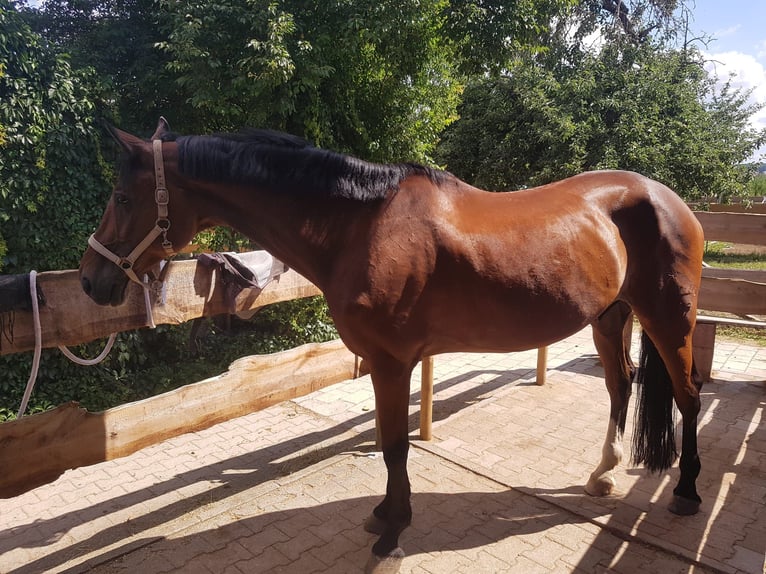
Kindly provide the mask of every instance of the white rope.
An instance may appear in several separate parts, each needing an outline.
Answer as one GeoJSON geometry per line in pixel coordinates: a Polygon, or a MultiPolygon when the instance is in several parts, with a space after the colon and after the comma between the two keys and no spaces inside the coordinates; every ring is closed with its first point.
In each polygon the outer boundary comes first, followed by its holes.
{"type": "Polygon", "coordinates": [[[145,307],[146,309],[146,320],[147,324],[151,329],[155,329],[156,325],[153,317],[151,296],[150,292],[150,288],[148,284],[149,279],[147,275],[144,275],[144,279],[145,283],[143,285],[145,307]]]}
{"type": "Polygon", "coordinates": [[[35,340],[35,345],[32,368],[17,416],[17,418],[21,418],[26,410],[38,373],[42,347],[41,337],[41,328],[39,314],[39,308],[36,289],[36,271],[32,270],[29,275],[31,297],[32,299],[33,321],[35,340]]]}
{"type": "Polygon", "coordinates": [[[97,364],[104,360],[111,350],[111,349],[116,338],[117,333],[111,333],[105,347],[99,355],[92,359],[84,359],[76,356],[65,346],[58,346],[58,349],[69,359],[76,364],[84,366],[92,366],[97,364]]]}
{"type": "MultiPolygon", "coordinates": [[[[33,323],[35,339],[35,344],[32,368],[17,415],[18,420],[24,415],[35,384],[39,369],[42,347],[42,332],[40,320],[39,307],[37,296],[36,279],[37,272],[33,269],[29,275],[33,317],[33,323]]],[[[116,333],[112,333],[109,338],[103,351],[94,359],[82,359],[76,356],[64,346],[58,347],[65,356],[77,364],[87,366],[91,366],[99,363],[106,357],[111,350],[116,337],[116,333]]],[[[151,316],[151,310],[146,311],[151,316]]],[[[153,317],[151,321],[153,327],[153,317]]]]}

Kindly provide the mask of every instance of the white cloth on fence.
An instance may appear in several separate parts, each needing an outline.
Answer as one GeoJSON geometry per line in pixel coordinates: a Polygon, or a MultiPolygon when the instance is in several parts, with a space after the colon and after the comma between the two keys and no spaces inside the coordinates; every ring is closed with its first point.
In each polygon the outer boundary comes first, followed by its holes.
{"type": "MultiPolygon", "coordinates": [[[[221,275],[221,280],[226,289],[226,297],[227,303],[234,313],[236,296],[245,288],[262,290],[274,279],[288,270],[287,266],[282,262],[274,258],[270,253],[261,250],[243,253],[225,252],[199,255],[198,260],[204,267],[215,268],[221,275]]],[[[244,318],[251,317],[255,310],[248,310],[236,313],[244,318]]]]}
{"type": "Polygon", "coordinates": [[[287,271],[289,269],[287,265],[275,258],[269,253],[263,250],[241,253],[225,252],[221,254],[236,260],[249,269],[254,275],[253,279],[258,288],[262,289],[275,278],[287,271]]]}

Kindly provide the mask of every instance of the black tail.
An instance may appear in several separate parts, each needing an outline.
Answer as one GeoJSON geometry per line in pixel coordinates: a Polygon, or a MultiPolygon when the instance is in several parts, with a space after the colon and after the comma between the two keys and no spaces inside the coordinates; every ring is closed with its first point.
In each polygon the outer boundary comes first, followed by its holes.
{"type": "Polygon", "coordinates": [[[654,344],[644,331],[642,333],[639,366],[637,373],[637,381],[639,388],[635,411],[635,426],[633,438],[633,463],[643,464],[652,472],[658,472],[669,468],[676,459],[675,431],[672,382],[666,367],[654,344]]]}

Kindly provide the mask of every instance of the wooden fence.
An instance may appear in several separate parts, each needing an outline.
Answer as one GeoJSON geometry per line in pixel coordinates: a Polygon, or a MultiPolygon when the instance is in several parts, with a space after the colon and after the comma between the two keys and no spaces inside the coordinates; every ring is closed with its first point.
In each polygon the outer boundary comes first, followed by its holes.
{"type": "MultiPolygon", "coordinates": [[[[73,402],[47,412],[0,424],[0,459],[4,464],[0,476],[0,497],[11,497],[53,480],[66,470],[127,455],[151,444],[185,433],[190,432],[312,392],[318,389],[363,374],[360,362],[340,341],[308,345],[271,355],[245,357],[234,362],[226,373],[161,395],[98,413],[90,413],[73,402]]],[[[40,309],[43,348],[77,344],[106,336],[113,332],[139,328],[148,324],[142,288],[130,284],[127,305],[115,308],[97,306],[81,290],[76,271],[42,272],[36,277],[47,302],[40,309]]],[[[196,317],[251,310],[273,303],[320,294],[315,286],[293,271],[286,271],[262,290],[246,289],[236,298],[233,308],[226,299],[226,289],[217,272],[202,267],[195,261],[173,263],[167,277],[167,296],[164,305],[153,306],[155,324],[178,324],[196,317]]],[[[35,345],[32,312],[15,311],[12,338],[5,334],[0,352],[6,354],[32,350],[35,345]]]]}
{"type": "MultiPolygon", "coordinates": [[[[703,269],[698,305],[699,309],[694,337],[695,362],[703,381],[710,380],[717,327],[723,325],[757,328],[766,328],[766,321],[760,318],[766,315],[766,271],[762,270],[707,267],[703,269]],[[724,312],[738,317],[724,317],[708,314],[712,312],[724,312]]],[[[741,244],[766,246],[766,211],[759,213],[752,210],[745,212],[694,212],[704,227],[705,239],[741,244]]]]}
{"type": "MultiPolygon", "coordinates": [[[[701,310],[725,312],[746,317],[766,314],[766,271],[759,270],[706,267],[703,271],[698,306],[701,310]]],[[[694,212],[703,226],[706,240],[716,240],[737,244],[766,245],[766,214],[694,212]]]]}
{"type": "MultiPolygon", "coordinates": [[[[119,307],[99,306],[82,291],[76,270],[41,272],[37,277],[37,283],[45,295],[46,303],[40,309],[43,348],[50,348],[62,345],[74,345],[106,337],[111,333],[137,329],[148,325],[143,291],[137,284],[129,283],[126,304],[119,307]]],[[[292,270],[288,270],[276,278],[261,291],[254,289],[243,290],[236,298],[232,307],[226,299],[226,287],[218,272],[200,265],[194,260],[172,263],[166,278],[167,299],[163,305],[152,305],[155,324],[180,324],[194,318],[255,309],[278,302],[321,294],[313,284],[292,270]]],[[[9,354],[35,349],[35,338],[31,312],[16,311],[12,338],[5,334],[0,345],[0,354],[9,354]]]]}

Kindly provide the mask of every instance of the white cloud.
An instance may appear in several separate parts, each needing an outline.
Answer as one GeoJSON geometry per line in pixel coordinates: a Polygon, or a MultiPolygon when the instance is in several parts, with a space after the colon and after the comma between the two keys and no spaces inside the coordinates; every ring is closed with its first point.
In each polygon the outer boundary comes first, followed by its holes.
{"type": "MultiPolygon", "coordinates": [[[[732,86],[745,90],[752,90],[750,101],[754,103],[766,104],[766,67],[758,60],[763,58],[760,52],[757,57],[752,55],[734,51],[705,54],[706,68],[710,74],[718,78],[719,84],[724,84],[733,73],[732,86]]],[[[766,107],[751,117],[751,124],[753,128],[760,129],[766,128],[766,107]]],[[[766,146],[757,152],[753,159],[762,158],[766,153],[766,146]]],[[[762,43],[763,52],[766,53],[766,42],[762,43]]]]}
{"type": "Polygon", "coordinates": [[[741,25],[738,24],[724,29],[718,30],[711,35],[717,39],[733,36],[741,29],[741,25]]]}
{"type": "Polygon", "coordinates": [[[762,40],[756,47],[757,51],[756,56],[757,59],[762,61],[766,61],[766,40],[762,40]]]}

